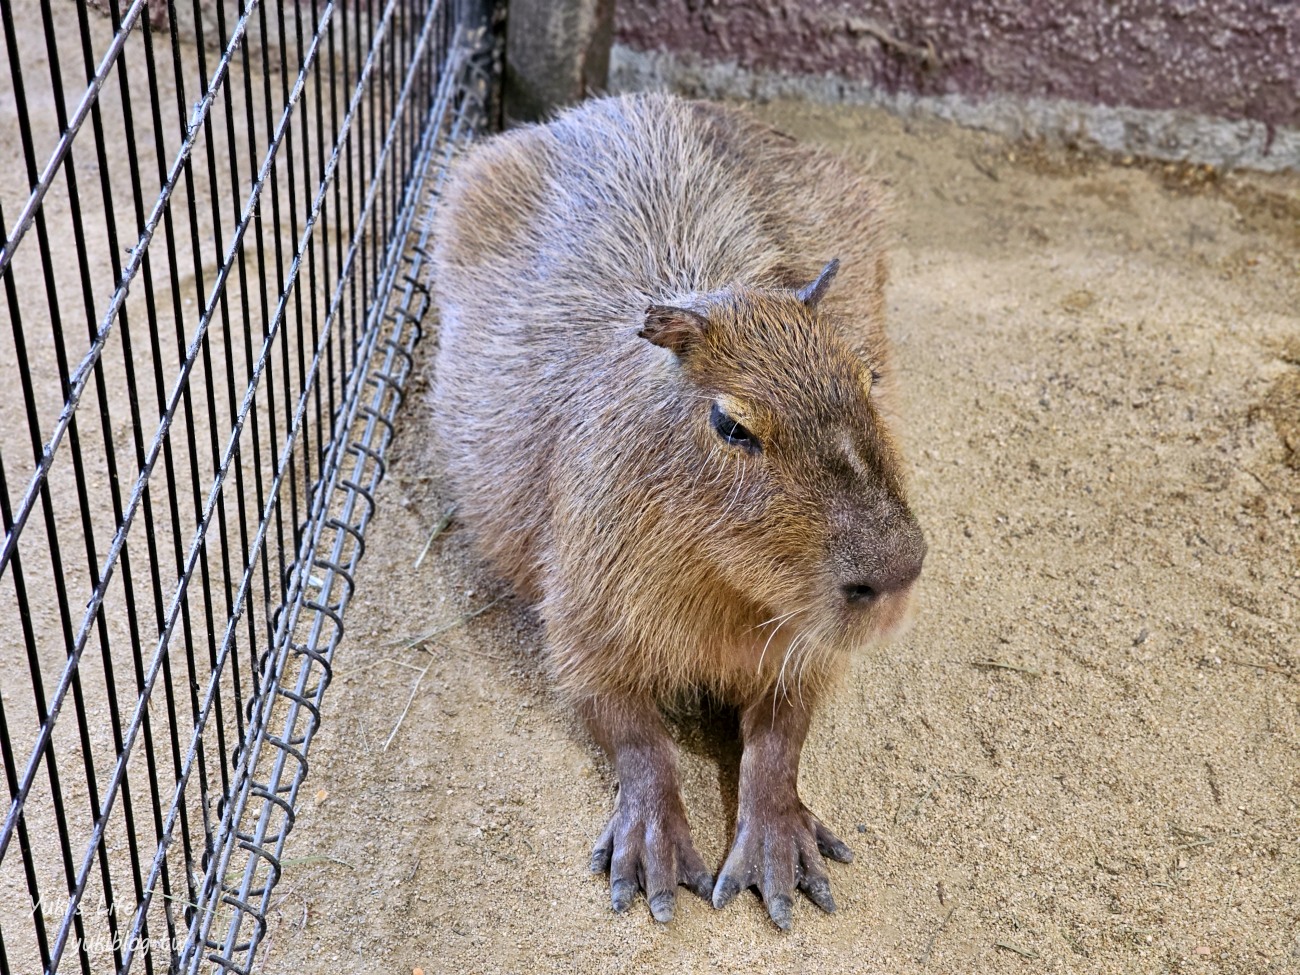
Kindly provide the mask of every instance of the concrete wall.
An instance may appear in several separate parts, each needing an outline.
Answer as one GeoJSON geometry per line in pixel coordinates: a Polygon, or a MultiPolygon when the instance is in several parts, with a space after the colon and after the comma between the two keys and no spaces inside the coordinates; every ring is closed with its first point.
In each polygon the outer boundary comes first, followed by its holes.
{"type": "Polygon", "coordinates": [[[1171,158],[1196,157],[1282,169],[1300,163],[1300,1],[1291,0],[809,0],[619,0],[616,13],[616,80],[628,86],[654,82],[724,88],[723,73],[741,88],[782,90],[801,78],[810,94],[940,107],[940,114],[988,117],[991,105],[1016,106],[1020,126],[1050,130],[1074,125],[1077,137],[1171,158]],[[1217,149],[1205,133],[1181,141],[1169,133],[1179,122],[1192,128],[1218,122],[1223,130],[1217,149]],[[1108,120],[1119,130],[1099,139],[1094,131],[1108,120]],[[1065,117],[1047,118],[1051,105],[1071,107],[1065,117]]]}
{"type": "Polygon", "coordinates": [[[504,94],[504,111],[506,123],[538,121],[563,106],[572,104],[607,86],[615,0],[510,0],[507,7],[504,94]]]}

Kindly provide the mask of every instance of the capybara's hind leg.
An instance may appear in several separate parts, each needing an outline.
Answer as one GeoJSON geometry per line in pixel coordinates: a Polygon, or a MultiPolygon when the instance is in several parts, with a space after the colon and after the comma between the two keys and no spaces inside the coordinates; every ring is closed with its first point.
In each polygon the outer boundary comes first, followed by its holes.
{"type": "Polygon", "coordinates": [[[640,888],[644,890],[653,916],[663,923],[673,918],[677,885],[683,885],[707,900],[713,891],[713,878],[693,843],[677,778],[675,750],[655,706],[643,699],[613,695],[598,695],[580,702],[580,711],[591,733],[611,759],[619,783],[615,813],[592,851],[591,866],[593,872],[610,872],[612,909],[625,911],[640,888]]]}
{"type": "Polygon", "coordinates": [[[756,885],[773,922],[785,931],[791,924],[795,888],[802,889],[813,902],[829,913],[836,909],[822,856],[845,862],[853,860],[852,851],[803,805],[797,792],[798,765],[811,714],[796,692],[769,691],[745,707],[741,720],[743,740],[736,833],[732,849],[718,878],[713,895],[713,905],[721,909],[740,891],[756,885]]]}

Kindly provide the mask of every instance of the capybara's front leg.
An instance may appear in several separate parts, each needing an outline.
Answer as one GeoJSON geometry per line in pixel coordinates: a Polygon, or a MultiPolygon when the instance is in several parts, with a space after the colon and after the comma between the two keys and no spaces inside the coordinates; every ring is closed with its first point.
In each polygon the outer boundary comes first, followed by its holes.
{"type": "Polygon", "coordinates": [[[827,913],[836,910],[822,856],[847,863],[853,859],[852,851],[802,804],[797,789],[798,766],[810,719],[810,710],[794,695],[770,691],[749,704],[742,712],[743,755],[741,765],[735,842],[718,878],[713,895],[713,906],[722,908],[740,891],[756,885],[773,922],[784,931],[791,926],[794,891],[798,888],[827,913]]]}
{"type": "Polygon", "coordinates": [[[621,912],[627,908],[639,889],[644,890],[654,918],[665,923],[673,918],[677,885],[683,885],[707,900],[713,891],[713,877],[693,844],[677,777],[675,750],[655,705],[647,700],[615,695],[600,695],[581,701],[580,711],[594,738],[608,754],[619,783],[614,815],[592,851],[591,863],[592,872],[610,872],[612,909],[621,912]]]}

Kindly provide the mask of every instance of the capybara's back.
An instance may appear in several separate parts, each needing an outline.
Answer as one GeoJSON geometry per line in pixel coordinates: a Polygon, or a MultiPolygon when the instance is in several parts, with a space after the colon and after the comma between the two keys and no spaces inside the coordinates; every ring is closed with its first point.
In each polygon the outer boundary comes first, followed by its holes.
{"type": "Polygon", "coordinates": [[[658,918],[670,916],[677,881],[707,895],[713,883],[689,840],[668,742],[654,703],[679,691],[705,688],[742,706],[749,773],[742,768],[741,805],[754,805],[714,899],[719,905],[750,882],[760,884],[773,919],[785,927],[795,879],[821,907],[833,908],[817,848],[843,859],[848,850],[798,804],[794,773],[810,707],[854,647],[897,628],[926,549],[909,510],[885,397],[890,370],[882,324],[884,271],[880,186],[830,154],[809,149],[733,110],[650,94],[589,102],[544,125],[520,128],[475,146],[457,164],[435,218],[434,287],[441,320],[433,402],[443,472],[479,548],[543,616],[552,669],[612,758],[620,779],[620,810],[598,847],[592,865],[611,869],[616,909],[642,885],[658,918]],[[729,865],[772,860],[776,871],[762,880],[729,865]],[[785,838],[774,845],[762,833],[770,827],[785,838]],[[759,736],[776,751],[749,746],[759,736]]]}

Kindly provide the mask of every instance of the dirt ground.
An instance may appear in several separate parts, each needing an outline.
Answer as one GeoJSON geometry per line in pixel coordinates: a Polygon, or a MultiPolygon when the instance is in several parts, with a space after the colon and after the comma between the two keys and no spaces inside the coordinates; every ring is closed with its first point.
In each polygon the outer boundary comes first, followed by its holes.
{"type": "MultiPolygon", "coordinates": [[[[432,431],[419,399],[405,412],[336,671],[266,945],[265,972],[875,972],[1300,972],[1300,227],[1300,178],[1233,176],[1077,156],[864,110],[777,103],[756,110],[783,130],[877,164],[899,201],[890,311],[906,408],[915,505],[930,542],[916,625],[900,642],[865,654],[813,726],[800,779],[804,801],[856,849],[855,864],[830,867],[839,913],[829,917],[801,900],[791,934],[777,931],[752,893],[719,912],[684,891],[673,923],[655,924],[641,899],[623,916],[610,912],[606,879],[587,874],[588,852],[612,808],[611,770],[548,686],[535,619],[476,563],[454,521],[420,556],[448,504],[427,456],[432,431]]],[[[686,804],[701,852],[720,866],[733,825],[737,752],[727,714],[678,719],[686,804]]],[[[421,348],[425,386],[435,339],[421,348]]]]}

